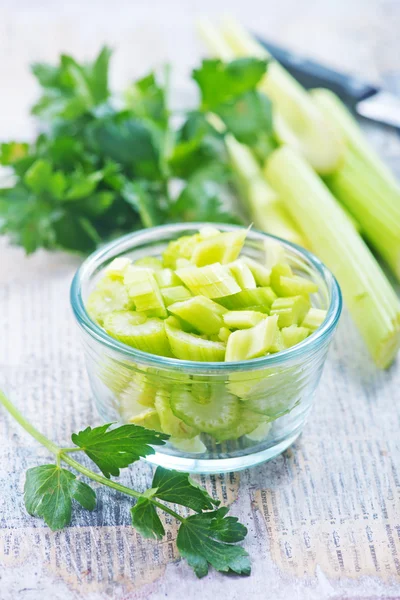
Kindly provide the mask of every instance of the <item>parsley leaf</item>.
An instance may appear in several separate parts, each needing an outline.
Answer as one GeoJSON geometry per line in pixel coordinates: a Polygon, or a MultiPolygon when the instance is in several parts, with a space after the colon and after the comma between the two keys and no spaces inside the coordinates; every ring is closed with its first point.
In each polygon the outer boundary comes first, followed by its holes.
{"type": "Polygon", "coordinates": [[[202,109],[206,111],[213,111],[223,103],[231,101],[251,90],[253,90],[267,70],[267,61],[255,58],[240,58],[229,62],[225,63],[218,59],[208,60],[204,60],[201,67],[193,71],[192,76],[200,88],[202,101],[202,109]]]}
{"type": "Polygon", "coordinates": [[[136,504],[131,510],[132,524],[144,538],[160,539],[165,535],[165,531],[160,519],[154,506],[148,498],[140,498],[136,504]]]}
{"type": "Polygon", "coordinates": [[[43,518],[47,525],[54,531],[63,528],[71,522],[72,498],[80,503],[82,507],[88,510],[94,510],[96,503],[96,495],[90,486],[78,480],[74,474],[67,470],[54,465],[50,464],[32,468],[27,471],[24,491],[25,505],[29,514],[43,518]]]}
{"type": "Polygon", "coordinates": [[[231,571],[241,575],[249,575],[251,571],[250,560],[247,552],[241,547],[232,544],[243,540],[247,532],[246,528],[238,523],[235,517],[225,517],[228,510],[224,507],[215,511],[197,514],[189,517],[181,524],[177,538],[177,546],[180,553],[188,562],[199,578],[203,577],[208,574],[209,564],[219,571],[226,572],[231,571]]]}
{"type": "Polygon", "coordinates": [[[71,436],[72,442],[81,448],[87,455],[99,468],[108,479],[111,475],[119,476],[121,468],[125,468],[136,461],[155,452],[151,445],[163,445],[169,436],[164,434],[149,430],[133,424],[128,424],[109,430],[111,424],[107,424],[94,428],[88,427],[84,430],[71,436]]]}
{"type": "Polygon", "coordinates": [[[183,505],[197,512],[211,509],[215,506],[219,506],[219,501],[213,499],[204,488],[200,486],[192,479],[188,473],[184,473],[172,470],[168,470],[161,467],[158,467],[155,473],[152,484],[153,492],[153,496],[165,501],[183,505]]]}

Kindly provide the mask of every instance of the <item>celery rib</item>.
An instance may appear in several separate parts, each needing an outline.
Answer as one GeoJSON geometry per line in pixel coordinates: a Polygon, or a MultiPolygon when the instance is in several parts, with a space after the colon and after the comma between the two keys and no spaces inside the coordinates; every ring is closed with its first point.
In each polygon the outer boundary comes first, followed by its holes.
{"type": "Polygon", "coordinates": [[[267,168],[268,176],[272,184],[281,195],[293,217],[301,227],[315,252],[335,274],[341,286],[345,301],[377,365],[382,368],[388,367],[393,360],[400,345],[400,303],[392,287],[370,251],[339,206],[329,190],[302,158],[289,148],[283,148],[274,152],[269,161],[267,168]],[[291,176],[286,176],[289,171],[291,176]]]}

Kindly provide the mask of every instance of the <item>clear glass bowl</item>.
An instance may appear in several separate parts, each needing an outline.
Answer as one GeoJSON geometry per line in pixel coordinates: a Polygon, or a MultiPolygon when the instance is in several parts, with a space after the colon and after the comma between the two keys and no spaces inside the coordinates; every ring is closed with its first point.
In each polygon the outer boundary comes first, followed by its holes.
{"type": "MultiPolygon", "coordinates": [[[[273,458],[292,444],[301,432],[311,408],[315,391],[321,376],[328,348],[340,316],[342,303],[340,289],[333,275],[315,256],[294,245],[254,230],[249,232],[243,251],[248,256],[262,260],[265,256],[265,240],[276,240],[284,246],[287,259],[295,272],[309,278],[318,284],[319,292],[313,295],[313,306],[327,310],[327,316],[321,327],[300,344],[277,354],[247,361],[229,363],[184,361],[148,354],[125,345],[107,335],[104,330],[92,321],[85,310],[85,303],[101,272],[115,257],[123,255],[135,260],[145,256],[159,256],[170,241],[184,235],[192,235],[204,224],[167,225],[136,232],[112,242],[94,253],[82,264],[73,281],[71,291],[72,308],[81,330],[88,374],[99,413],[106,422],[126,422],[137,413],[137,400],[152,405],[157,391],[158,409],[169,423],[171,397],[176,410],[176,399],[195,403],[201,412],[212,410],[211,402],[223,423],[232,421],[232,414],[236,415],[235,424],[216,434],[210,431],[187,441],[188,437],[196,433],[182,421],[172,417],[173,442],[157,448],[155,453],[146,460],[165,467],[199,473],[216,473],[240,470],[273,458]]],[[[217,224],[219,230],[230,231],[236,227],[217,224]]],[[[148,425],[152,425],[150,410],[148,425]]]]}

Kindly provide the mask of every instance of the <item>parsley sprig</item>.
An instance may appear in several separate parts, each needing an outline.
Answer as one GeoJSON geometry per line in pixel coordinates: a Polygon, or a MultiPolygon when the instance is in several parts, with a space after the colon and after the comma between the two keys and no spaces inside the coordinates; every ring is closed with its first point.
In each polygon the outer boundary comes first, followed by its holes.
{"type": "Polygon", "coordinates": [[[73,447],[65,448],[59,447],[37,430],[30,422],[26,420],[9,399],[0,390],[0,403],[25,430],[56,457],[55,463],[33,467],[27,470],[24,492],[25,505],[29,514],[43,519],[52,530],[61,529],[70,523],[74,501],[87,510],[94,510],[96,506],[96,493],[90,486],[79,478],[75,472],[90,480],[113,489],[137,501],[131,510],[132,525],[146,538],[161,539],[166,534],[158,511],[165,511],[180,523],[176,543],[181,556],[186,559],[199,578],[207,574],[210,566],[221,572],[233,572],[240,575],[249,575],[251,570],[248,552],[236,544],[245,538],[248,530],[235,517],[227,516],[228,507],[219,507],[219,501],[213,498],[187,474],[158,467],[154,475],[151,487],[142,493],[111,480],[111,475],[118,476],[121,469],[155,452],[153,446],[164,445],[169,436],[131,424],[110,429],[111,424],[86,429],[72,436],[73,447]],[[71,457],[71,453],[83,453],[91,459],[103,474],[96,473],[71,457]],[[183,516],[164,502],[180,505],[194,512],[188,516],[183,516]],[[62,467],[63,463],[75,471],[62,467]]]}

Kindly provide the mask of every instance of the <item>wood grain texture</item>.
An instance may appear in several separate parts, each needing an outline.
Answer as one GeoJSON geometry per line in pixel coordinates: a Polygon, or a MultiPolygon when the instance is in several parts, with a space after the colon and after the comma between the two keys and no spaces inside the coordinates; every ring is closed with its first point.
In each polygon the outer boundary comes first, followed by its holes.
{"type": "MultiPolygon", "coordinates": [[[[169,534],[165,543],[143,542],[129,524],[129,502],[99,489],[99,510],[89,515],[77,510],[70,528],[55,534],[24,513],[22,497],[24,469],[46,460],[46,454],[4,414],[0,414],[0,600],[69,600],[213,598],[287,600],[400,599],[400,363],[383,374],[374,368],[346,312],[330,353],[311,418],[301,439],[286,454],[256,469],[222,477],[203,478],[204,483],[223,500],[233,502],[233,511],[250,528],[246,546],[253,559],[253,574],[249,579],[229,578],[211,572],[200,584],[185,563],[178,561],[174,541],[174,522],[167,523],[169,534]]],[[[24,137],[33,129],[26,113],[37,92],[27,65],[34,60],[54,60],[61,51],[71,52],[80,58],[93,55],[104,42],[115,48],[112,84],[116,87],[167,59],[175,64],[175,89],[186,94],[185,78],[203,52],[194,34],[195,16],[232,13],[252,29],[311,56],[383,84],[400,94],[400,2],[396,0],[245,0],[161,0],[137,1],[73,0],[0,0],[0,138],[24,137]]],[[[27,259],[19,249],[10,248],[0,239],[0,383],[35,424],[60,443],[68,441],[68,432],[98,420],[91,398],[78,337],[69,308],[68,288],[78,260],[62,254],[50,256],[43,252],[27,259]]],[[[373,144],[400,177],[400,137],[394,130],[363,124],[373,144]]],[[[149,484],[152,468],[143,463],[123,475],[122,482],[140,487],[149,484]]]]}

